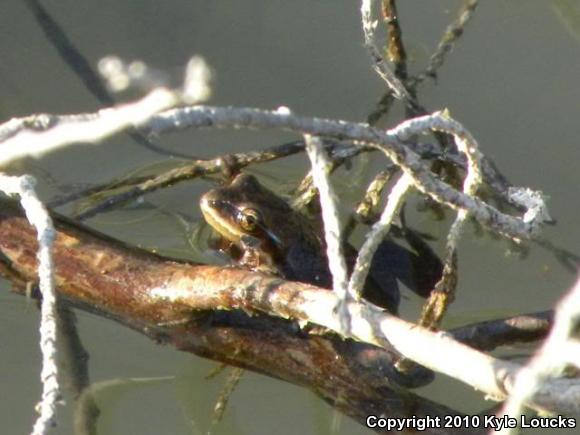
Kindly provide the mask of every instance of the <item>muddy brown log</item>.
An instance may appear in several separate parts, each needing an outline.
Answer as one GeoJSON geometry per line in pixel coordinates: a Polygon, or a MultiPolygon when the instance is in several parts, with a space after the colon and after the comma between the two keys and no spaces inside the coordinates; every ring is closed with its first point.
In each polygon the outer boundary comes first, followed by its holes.
{"type": "MultiPolygon", "coordinates": [[[[54,247],[55,279],[61,302],[113,319],[154,339],[200,356],[258,372],[308,388],[341,411],[363,424],[369,414],[397,417],[458,415],[455,411],[411,393],[399,385],[418,386],[430,379],[419,372],[414,379],[398,378],[392,366],[393,354],[386,350],[342,339],[332,334],[310,334],[288,319],[290,311],[285,312],[284,304],[299,303],[300,291],[305,288],[322,292],[327,290],[238,269],[202,265],[169,259],[132,247],[54,214],[57,235],[54,247]],[[271,305],[257,302],[245,303],[239,292],[269,292],[277,295],[276,313],[266,313],[271,305]]],[[[28,224],[16,203],[4,201],[0,210],[0,263],[2,274],[15,284],[15,291],[22,293],[26,283],[36,281],[36,231],[28,224]]],[[[436,434],[484,433],[478,430],[432,428],[423,433],[436,434]]]]}

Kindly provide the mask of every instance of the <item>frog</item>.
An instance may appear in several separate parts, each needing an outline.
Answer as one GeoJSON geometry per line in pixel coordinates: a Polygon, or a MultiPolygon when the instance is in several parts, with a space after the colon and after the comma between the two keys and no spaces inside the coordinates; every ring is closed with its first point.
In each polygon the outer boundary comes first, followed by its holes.
{"type": "MultiPolygon", "coordinates": [[[[263,185],[252,174],[238,173],[229,184],[216,187],[203,194],[200,199],[200,207],[205,220],[221,238],[221,247],[238,265],[255,271],[278,275],[288,280],[302,282],[325,288],[332,288],[332,278],[328,265],[325,243],[321,236],[320,225],[315,220],[292,208],[285,200],[263,185]]],[[[416,259],[407,256],[407,250],[388,240],[381,244],[378,257],[374,259],[361,296],[366,300],[397,315],[400,296],[397,278],[411,275],[407,271],[393,271],[393,269],[404,269],[415,265],[416,259]],[[380,257],[388,260],[390,267],[381,262],[380,257]]],[[[348,268],[352,270],[358,253],[349,243],[344,243],[343,248],[348,268]]],[[[423,285],[432,289],[433,278],[429,277],[423,285]]],[[[419,250],[423,248],[414,235],[411,242],[419,245],[419,250]]],[[[427,289],[420,289],[426,294],[427,289]]]]}

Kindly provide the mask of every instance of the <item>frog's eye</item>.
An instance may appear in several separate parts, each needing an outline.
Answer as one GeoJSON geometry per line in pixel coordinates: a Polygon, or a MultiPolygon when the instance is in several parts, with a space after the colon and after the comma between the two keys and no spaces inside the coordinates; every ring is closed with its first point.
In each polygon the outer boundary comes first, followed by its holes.
{"type": "Polygon", "coordinates": [[[244,231],[249,232],[253,232],[258,228],[262,221],[262,217],[259,211],[251,208],[247,208],[240,211],[237,219],[240,226],[244,231]]]}

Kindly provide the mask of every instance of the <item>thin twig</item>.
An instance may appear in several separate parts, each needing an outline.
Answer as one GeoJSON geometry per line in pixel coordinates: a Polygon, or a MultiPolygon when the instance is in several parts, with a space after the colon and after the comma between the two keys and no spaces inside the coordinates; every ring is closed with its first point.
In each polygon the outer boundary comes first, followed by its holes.
{"type": "Polygon", "coordinates": [[[318,191],[320,200],[329,268],[332,275],[333,289],[339,299],[339,304],[335,307],[340,320],[341,328],[345,333],[349,330],[350,320],[346,307],[346,303],[349,298],[353,298],[355,294],[349,292],[347,267],[343,252],[338,212],[336,205],[337,201],[336,195],[330,184],[327,173],[329,162],[324,152],[323,144],[316,136],[305,135],[306,150],[311,163],[313,181],[318,191]]]}
{"type": "Polygon", "coordinates": [[[343,236],[344,240],[348,240],[359,222],[367,224],[374,224],[379,218],[379,208],[381,195],[386,185],[390,180],[398,171],[398,167],[391,164],[388,168],[378,173],[368,187],[363,198],[356,207],[354,213],[350,213],[348,220],[343,229],[343,236]]]}
{"type": "Polygon", "coordinates": [[[376,222],[366,236],[366,239],[359,252],[356,262],[349,284],[349,293],[360,296],[364,284],[371,264],[372,258],[378,246],[389,232],[391,225],[393,219],[399,211],[407,194],[413,183],[411,178],[408,174],[404,173],[399,179],[391,191],[385,208],[378,222],[376,222]]]}
{"type": "Polygon", "coordinates": [[[84,220],[131,200],[164,187],[174,185],[179,182],[195,178],[233,170],[237,171],[251,164],[268,162],[295,154],[304,150],[304,141],[295,141],[277,146],[271,147],[259,152],[239,153],[228,155],[226,160],[223,156],[208,160],[197,160],[180,167],[171,169],[160,174],[147,177],[120,193],[112,195],[105,199],[98,202],[74,217],[80,220],[84,220]],[[235,165],[234,169],[228,165],[235,165]]]}
{"type": "Polygon", "coordinates": [[[404,82],[407,78],[406,51],[403,44],[402,31],[400,24],[395,0],[382,0],[382,13],[387,29],[388,34],[387,43],[387,51],[390,61],[394,63],[395,67],[395,74],[404,82]]]}
{"type": "Polygon", "coordinates": [[[39,414],[33,428],[32,435],[39,435],[46,434],[50,428],[56,425],[56,408],[60,395],[58,380],[57,349],[57,328],[56,324],[57,310],[57,303],[53,277],[53,269],[52,246],[56,233],[51,219],[45,207],[39,200],[35,191],[36,180],[32,176],[13,177],[0,175],[0,189],[8,195],[19,195],[21,204],[25,211],[28,220],[36,229],[39,246],[37,255],[39,287],[42,295],[40,334],[40,345],[42,353],[42,364],[41,379],[43,387],[41,400],[37,406],[39,414]]]}
{"type": "Polygon", "coordinates": [[[378,208],[380,204],[380,197],[386,185],[391,179],[396,171],[396,166],[392,165],[389,169],[381,171],[377,174],[366,190],[364,198],[358,204],[355,211],[356,216],[362,221],[367,223],[376,221],[378,213],[378,208]]]}
{"type": "Polygon", "coordinates": [[[441,38],[436,49],[430,58],[429,63],[424,71],[411,79],[409,85],[412,88],[416,88],[417,85],[428,78],[436,78],[437,72],[443,64],[447,55],[451,52],[455,44],[463,34],[465,27],[473,16],[479,0],[467,0],[461,8],[455,20],[449,24],[441,38]]]}
{"type": "Polygon", "coordinates": [[[377,73],[387,84],[391,89],[396,98],[403,100],[412,105],[412,98],[402,82],[397,77],[384,60],[374,42],[374,33],[377,23],[372,20],[372,6],[373,0],[361,0],[361,14],[364,37],[364,42],[373,62],[373,67],[377,73]]]}
{"type": "Polygon", "coordinates": [[[239,368],[233,367],[230,372],[215,404],[211,422],[212,427],[213,426],[217,425],[222,419],[233,392],[241,380],[246,370],[239,368]]]}

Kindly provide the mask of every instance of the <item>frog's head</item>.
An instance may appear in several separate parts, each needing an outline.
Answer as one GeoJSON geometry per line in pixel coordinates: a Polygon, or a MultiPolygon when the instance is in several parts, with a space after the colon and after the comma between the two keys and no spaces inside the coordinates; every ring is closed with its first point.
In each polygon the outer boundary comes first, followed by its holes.
{"type": "Polygon", "coordinates": [[[295,212],[290,208],[288,204],[272,192],[261,185],[253,176],[239,173],[229,185],[215,188],[207,192],[201,197],[200,206],[205,219],[212,227],[216,231],[227,240],[241,247],[244,236],[250,236],[259,240],[264,249],[284,250],[286,240],[286,234],[285,229],[295,212]]]}

